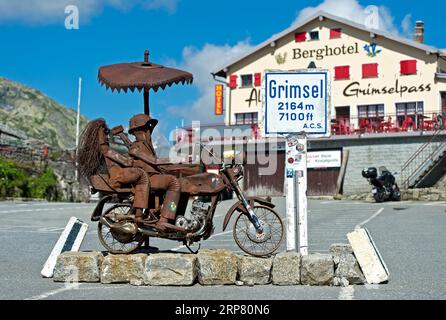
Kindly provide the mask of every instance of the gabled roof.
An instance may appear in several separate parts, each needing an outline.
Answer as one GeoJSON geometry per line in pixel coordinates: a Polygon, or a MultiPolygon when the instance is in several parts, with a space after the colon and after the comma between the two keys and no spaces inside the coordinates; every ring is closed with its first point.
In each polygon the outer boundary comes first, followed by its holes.
{"type": "Polygon", "coordinates": [[[269,45],[273,42],[278,40],[302,27],[316,19],[322,17],[371,33],[403,44],[412,47],[434,54],[446,55],[446,49],[442,50],[434,47],[395,35],[385,31],[377,29],[369,28],[364,25],[352,21],[323,11],[319,11],[303,20],[293,25],[258,45],[248,52],[230,62],[213,72],[212,75],[222,76],[226,75],[225,69],[231,66],[256,52],[261,49],[269,45]]]}

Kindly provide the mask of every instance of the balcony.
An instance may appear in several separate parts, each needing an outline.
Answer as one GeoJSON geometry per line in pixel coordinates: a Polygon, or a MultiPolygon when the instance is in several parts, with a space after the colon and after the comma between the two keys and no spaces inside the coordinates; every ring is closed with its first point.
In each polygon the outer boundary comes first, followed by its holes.
{"type": "MultiPolygon", "coordinates": [[[[313,138],[317,140],[322,139],[340,140],[349,139],[381,138],[402,137],[425,135],[433,135],[437,129],[446,129],[446,115],[442,116],[437,113],[425,113],[421,114],[386,114],[383,116],[363,118],[352,117],[348,118],[331,119],[331,138],[313,138]]],[[[222,123],[208,124],[201,125],[200,130],[199,141],[204,142],[212,142],[217,144],[226,142],[235,143],[250,143],[254,142],[259,143],[272,140],[264,138],[258,123],[247,125],[226,125],[222,123]]],[[[186,127],[176,132],[176,143],[190,143],[194,135],[192,127],[186,127]]],[[[279,137],[274,141],[284,141],[284,137],[279,137]]],[[[314,139],[310,136],[310,140],[314,139]]]]}
{"type": "Polygon", "coordinates": [[[446,118],[443,116],[436,113],[424,114],[408,114],[404,115],[390,114],[378,117],[358,118],[351,117],[349,118],[340,118],[331,120],[331,132],[332,136],[345,136],[371,134],[405,133],[416,132],[432,132],[446,127],[446,118]]]}

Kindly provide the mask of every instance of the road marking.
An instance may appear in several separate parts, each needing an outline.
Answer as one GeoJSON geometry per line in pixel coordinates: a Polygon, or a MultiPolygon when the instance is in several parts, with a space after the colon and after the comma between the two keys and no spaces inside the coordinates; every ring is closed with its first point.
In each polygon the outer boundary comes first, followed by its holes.
{"type": "Polygon", "coordinates": [[[446,202],[442,201],[440,202],[436,202],[426,203],[423,205],[428,206],[437,206],[437,205],[441,206],[445,204],[446,204],[446,202]]]}
{"type": "Polygon", "coordinates": [[[349,285],[348,287],[342,287],[339,294],[338,299],[339,300],[353,300],[354,298],[354,290],[355,290],[353,285],[349,285]]]}
{"type": "Polygon", "coordinates": [[[29,298],[25,298],[24,300],[42,300],[54,295],[67,291],[76,290],[94,290],[115,289],[126,288],[128,287],[124,285],[118,286],[109,286],[87,287],[83,287],[84,284],[80,283],[68,283],[66,286],[61,288],[45,292],[39,295],[33,296],[29,298]]]}
{"type": "Polygon", "coordinates": [[[47,298],[53,295],[55,295],[62,292],[72,290],[75,288],[73,287],[68,286],[66,287],[60,288],[55,290],[49,291],[42,294],[27,298],[23,300],[42,300],[47,298]]]}
{"type": "Polygon", "coordinates": [[[379,215],[384,211],[384,208],[381,208],[369,218],[365,220],[359,224],[355,226],[355,229],[359,229],[366,224],[375,218],[379,215]]]}
{"type": "Polygon", "coordinates": [[[84,209],[87,207],[83,206],[85,207],[75,206],[77,207],[69,207],[51,208],[28,209],[18,210],[6,210],[0,211],[0,214],[16,213],[31,212],[51,211],[66,210],[71,210],[84,209]]]}

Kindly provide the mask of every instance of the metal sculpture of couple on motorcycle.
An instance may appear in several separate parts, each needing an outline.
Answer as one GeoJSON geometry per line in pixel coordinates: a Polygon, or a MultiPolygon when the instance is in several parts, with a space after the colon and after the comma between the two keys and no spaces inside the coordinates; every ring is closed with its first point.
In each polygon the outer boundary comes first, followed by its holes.
{"type": "Polygon", "coordinates": [[[144,62],[139,62],[101,67],[99,71],[99,80],[109,88],[120,90],[144,90],[144,105],[145,113],[134,116],[130,119],[128,133],[135,136],[135,141],[129,139],[121,125],[110,130],[103,119],[91,121],[84,130],[78,150],[79,171],[90,184],[93,192],[100,192],[101,197],[91,216],[92,221],[98,222],[98,233],[100,241],[111,253],[124,254],[136,251],[149,236],[180,241],[191,251],[190,247],[193,243],[208,239],[214,231],[213,218],[222,194],[229,191],[235,194],[239,200],[227,211],[223,224],[224,231],[233,215],[237,214],[232,233],[237,244],[244,252],[256,256],[269,256],[279,248],[284,236],[284,227],[281,218],[274,210],[274,205],[269,198],[245,197],[238,183],[243,176],[243,165],[234,161],[227,162],[222,158],[219,173],[200,172],[204,164],[174,164],[157,158],[151,136],[158,121],[149,116],[149,89],[158,90],[174,83],[192,83],[192,75],[184,71],[173,69],[150,63],[146,51],[144,62]],[[117,151],[110,146],[110,141],[117,135],[128,148],[127,155],[117,151]],[[205,198],[211,198],[209,203],[200,200],[205,198]],[[190,212],[185,211],[192,200],[190,212]]]}

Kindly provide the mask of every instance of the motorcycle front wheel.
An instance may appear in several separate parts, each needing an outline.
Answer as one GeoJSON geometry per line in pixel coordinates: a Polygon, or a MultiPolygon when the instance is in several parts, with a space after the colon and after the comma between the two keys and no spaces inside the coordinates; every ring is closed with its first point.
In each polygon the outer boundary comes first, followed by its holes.
{"type": "Polygon", "coordinates": [[[282,220],[276,212],[270,208],[265,206],[254,206],[253,210],[263,228],[263,233],[258,233],[253,225],[245,214],[241,213],[239,215],[234,223],[233,234],[234,239],[241,250],[251,255],[259,257],[269,256],[275,252],[279,248],[284,236],[284,228],[282,220]]]}
{"type": "Polygon", "coordinates": [[[385,201],[386,199],[386,197],[385,192],[381,192],[379,191],[373,195],[375,200],[377,203],[381,203],[385,201]]]}
{"type": "MultiPolygon", "coordinates": [[[[133,252],[140,248],[144,241],[143,236],[129,234],[113,229],[99,221],[98,224],[98,235],[101,243],[111,254],[128,254],[133,252]]],[[[130,204],[124,203],[114,205],[105,211],[102,216],[109,224],[122,223],[118,221],[115,216],[117,215],[122,216],[131,214],[132,208],[130,204]]]]}
{"type": "Polygon", "coordinates": [[[396,187],[393,192],[392,197],[392,201],[396,201],[397,202],[401,201],[401,193],[398,187],[396,187]]]}

